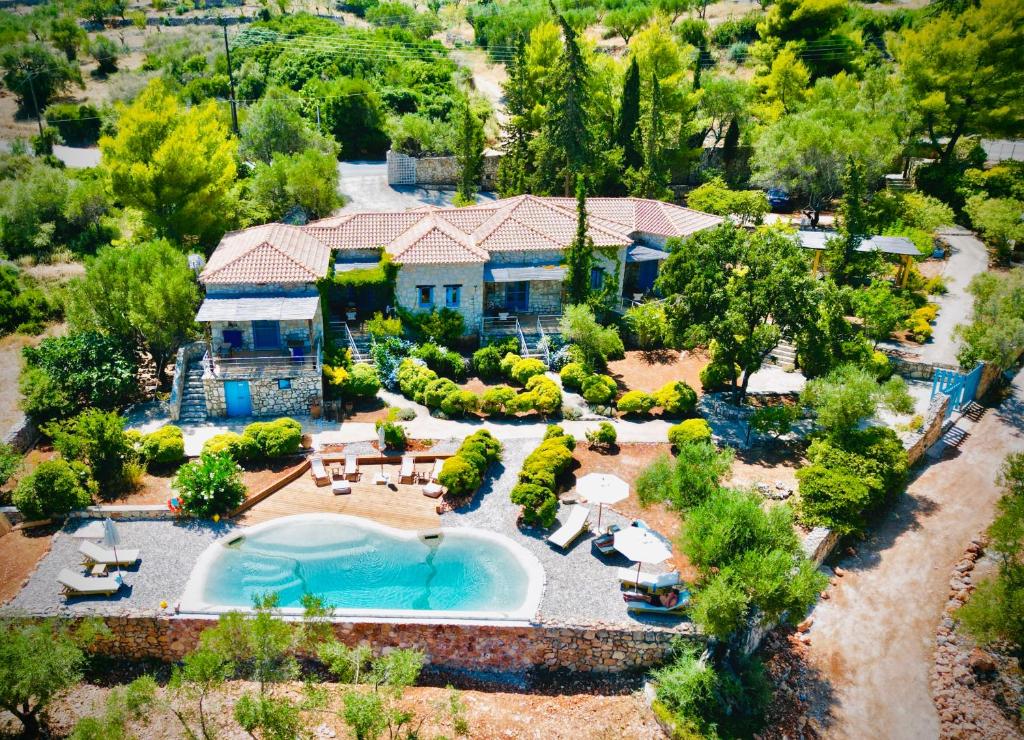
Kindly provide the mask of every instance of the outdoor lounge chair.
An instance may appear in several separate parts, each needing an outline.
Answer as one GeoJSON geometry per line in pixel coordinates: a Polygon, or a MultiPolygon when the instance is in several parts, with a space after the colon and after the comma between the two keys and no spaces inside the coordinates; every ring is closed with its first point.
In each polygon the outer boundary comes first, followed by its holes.
{"type": "Polygon", "coordinates": [[[445,460],[441,459],[436,459],[435,461],[429,478],[431,482],[439,482],[439,476],[444,465],[445,460]]]}
{"type": "Polygon", "coordinates": [[[641,572],[638,580],[635,568],[627,567],[619,567],[617,574],[621,584],[625,586],[636,586],[648,590],[655,591],[676,586],[681,583],[680,574],[676,571],[668,573],[654,574],[641,572]]]}
{"type": "Polygon", "coordinates": [[[109,549],[90,541],[83,541],[78,551],[83,557],[83,564],[90,566],[97,564],[112,566],[125,566],[132,565],[140,559],[140,550],[136,548],[122,548],[117,550],[116,555],[113,549],[109,549]]]}
{"type": "Polygon", "coordinates": [[[348,455],[345,459],[345,468],[344,475],[345,479],[351,481],[358,480],[359,474],[359,465],[357,456],[353,455],[348,455]]]}
{"type": "Polygon", "coordinates": [[[653,605],[642,601],[631,601],[627,602],[627,610],[635,612],[669,614],[676,614],[682,612],[687,608],[690,597],[689,591],[680,591],[679,600],[673,607],[665,607],[653,605]]]}
{"type": "Polygon", "coordinates": [[[399,483],[413,483],[415,480],[414,458],[410,456],[403,456],[399,476],[399,483]]]}
{"type": "Polygon", "coordinates": [[[69,596],[102,595],[112,595],[120,589],[122,581],[119,575],[110,575],[102,577],[88,577],[66,568],[61,570],[57,577],[57,581],[61,585],[63,594],[69,596]]]}
{"type": "Polygon", "coordinates": [[[311,475],[317,486],[324,486],[330,484],[330,477],[324,465],[323,459],[319,456],[315,456],[311,458],[311,464],[310,469],[311,475]]]}
{"type": "Polygon", "coordinates": [[[590,513],[590,508],[578,505],[574,505],[571,509],[568,517],[563,525],[548,538],[549,542],[562,549],[566,549],[585,531],[589,528],[588,518],[590,513]]]}

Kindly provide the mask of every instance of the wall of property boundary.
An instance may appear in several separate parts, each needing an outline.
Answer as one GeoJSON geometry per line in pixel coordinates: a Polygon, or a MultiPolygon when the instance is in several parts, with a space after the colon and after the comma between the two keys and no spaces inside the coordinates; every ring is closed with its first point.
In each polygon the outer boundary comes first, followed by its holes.
{"type": "Polygon", "coordinates": [[[6,444],[14,448],[16,452],[23,454],[29,450],[35,443],[39,436],[39,431],[37,426],[30,417],[20,411],[18,420],[7,429],[2,440],[6,444]]]}
{"type": "MultiPolygon", "coordinates": [[[[388,150],[386,154],[388,185],[426,185],[446,187],[454,187],[458,184],[459,174],[458,165],[455,156],[439,157],[412,157],[408,155],[388,150]]],[[[497,153],[486,153],[483,158],[481,181],[481,190],[494,190],[498,165],[501,155],[497,153]]]]}
{"type": "MultiPolygon", "coordinates": [[[[435,623],[410,623],[375,621],[346,621],[333,623],[335,637],[347,645],[368,644],[376,653],[388,648],[414,648],[423,651],[431,667],[459,671],[527,672],[534,670],[610,673],[647,669],[665,661],[676,638],[691,640],[703,647],[704,640],[688,622],[672,628],[602,624],[578,625],[545,622],[534,625],[435,623]]],[[[213,618],[178,615],[103,617],[111,636],[98,639],[88,648],[94,653],[131,659],[154,658],[166,661],[178,661],[197,646],[200,633],[215,623],[213,618]]]]}

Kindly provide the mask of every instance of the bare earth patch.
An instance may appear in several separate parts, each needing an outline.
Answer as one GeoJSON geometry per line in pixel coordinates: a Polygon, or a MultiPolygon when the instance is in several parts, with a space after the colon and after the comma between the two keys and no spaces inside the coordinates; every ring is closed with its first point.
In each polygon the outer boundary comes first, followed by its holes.
{"type": "Polygon", "coordinates": [[[701,351],[690,351],[662,350],[655,352],[644,352],[635,350],[626,352],[625,359],[610,362],[608,372],[623,387],[630,390],[638,390],[650,393],[655,391],[670,382],[684,380],[700,394],[702,389],[698,373],[708,364],[708,357],[701,351]]]}
{"type": "Polygon", "coordinates": [[[801,451],[782,444],[772,446],[752,448],[738,452],[733,464],[730,478],[724,482],[733,487],[742,488],[751,487],[761,482],[773,486],[777,483],[781,483],[795,491],[797,487],[796,471],[807,463],[801,451]]]}
{"type": "Polygon", "coordinates": [[[35,569],[37,564],[49,551],[55,527],[46,527],[27,530],[12,531],[0,536],[0,605],[4,604],[20,591],[25,581],[35,569]]]}

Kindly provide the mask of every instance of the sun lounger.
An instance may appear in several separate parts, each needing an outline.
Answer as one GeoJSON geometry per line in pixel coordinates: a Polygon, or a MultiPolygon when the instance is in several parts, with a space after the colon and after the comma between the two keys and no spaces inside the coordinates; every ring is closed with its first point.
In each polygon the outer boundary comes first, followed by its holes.
{"type": "Polygon", "coordinates": [[[439,498],[444,493],[444,489],[440,484],[434,483],[428,483],[422,487],[422,492],[424,496],[435,499],[439,498]]]}
{"type": "Polygon", "coordinates": [[[690,595],[688,591],[680,592],[679,600],[676,605],[669,607],[656,606],[642,601],[631,601],[627,602],[627,611],[649,613],[672,614],[684,611],[688,605],[690,595]]]}
{"type": "Polygon", "coordinates": [[[115,554],[114,549],[109,549],[90,541],[83,541],[78,551],[83,557],[83,564],[90,566],[97,564],[114,565],[132,565],[140,559],[140,550],[136,548],[119,548],[115,554]]]}
{"type": "Polygon", "coordinates": [[[441,459],[435,459],[434,465],[430,474],[430,481],[435,482],[439,482],[439,476],[444,465],[445,460],[441,459]]]}
{"type": "Polygon", "coordinates": [[[345,459],[345,468],[344,475],[345,479],[351,481],[358,480],[359,474],[359,466],[357,457],[354,455],[348,455],[345,459]]]}
{"type": "Polygon", "coordinates": [[[310,473],[317,486],[324,486],[330,484],[330,478],[324,465],[323,458],[314,455],[311,459],[310,473]]]}
{"type": "Polygon", "coordinates": [[[590,512],[589,508],[575,504],[571,509],[568,517],[563,525],[548,538],[549,542],[562,549],[566,549],[585,531],[589,528],[588,519],[590,512]]]}
{"type": "Polygon", "coordinates": [[[57,577],[57,581],[61,585],[63,594],[70,596],[99,595],[110,595],[116,593],[122,585],[122,581],[119,575],[110,575],[102,577],[88,577],[65,568],[61,570],[57,577]]]}
{"type": "Polygon", "coordinates": [[[620,567],[617,574],[621,584],[628,586],[638,586],[645,589],[654,591],[672,587],[681,584],[680,576],[678,572],[655,574],[641,572],[638,580],[636,568],[620,567]]]}
{"type": "Polygon", "coordinates": [[[350,494],[352,491],[351,484],[347,481],[343,479],[335,479],[331,481],[332,494],[337,495],[341,495],[350,494]]]}
{"type": "Polygon", "coordinates": [[[399,476],[399,483],[411,483],[415,481],[414,464],[414,459],[410,456],[403,456],[399,476]]]}

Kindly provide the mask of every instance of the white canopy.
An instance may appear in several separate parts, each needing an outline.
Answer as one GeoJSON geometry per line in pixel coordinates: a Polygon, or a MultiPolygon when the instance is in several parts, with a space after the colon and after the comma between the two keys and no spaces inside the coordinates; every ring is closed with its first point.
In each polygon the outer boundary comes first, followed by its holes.
{"type": "Polygon", "coordinates": [[[577,480],[576,485],[577,490],[586,501],[599,504],[598,528],[600,528],[603,505],[616,503],[627,498],[629,493],[628,484],[620,478],[614,475],[599,473],[591,473],[577,480]]]}
{"type": "Polygon", "coordinates": [[[196,317],[196,322],[227,322],[269,320],[309,320],[314,318],[319,302],[319,295],[304,295],[300,296],[220,297],[209,297],[204,300],[196,317]]]}

